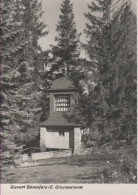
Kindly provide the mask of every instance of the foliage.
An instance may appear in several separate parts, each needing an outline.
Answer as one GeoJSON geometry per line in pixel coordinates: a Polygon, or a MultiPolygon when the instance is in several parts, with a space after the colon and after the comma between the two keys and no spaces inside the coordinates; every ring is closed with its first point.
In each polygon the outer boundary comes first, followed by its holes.
{"type": "Polygon", "coordinates": [[[36,67],[34,56],[36,56],[40,48],[37,42],[39,37],[43,35],[43,30],[45,26],[39,17],[42,15],[40,3],[36,0],[29,2],[31,1],[19,0],[21,1],[10,0],[6,0],[2,2],[2,15],[3,17],[1,26],[2,40],[1,44],[2,46],[2,53],[1,57],[2,67],[1,75],[2,81],[1,103],[2,115],[1,126],[2,130],[1,134],[2,154],[2,165],[12,163],[14,150],[19,145],[23,143],[28,142],[33,139],[38,135],[38,129],[34,128],[38,122],[38,114],[40,111],[40,103],[42,95],[42,92],[38,90],[37,85],[37,80],[35,80],[36,72],[36,67]],[[27,24],[25,18],[28,17],[27,13],[29,13],[29,20],[27,24]],[[34,50],[30,50],[30,46],[34,50]],[[32,53],[27,52],[29,51],[32,53]]]}
{"type": "MultiPolygon", "coordinates": [[[[105,169],[100,172],[101,175],[103,175],[103,182],[106,183],[137,183],[137,165],[136,161],[137,157],[136,146],[135,144],[134,146],[130,148],[126,146],[124,147],[122,147],[118,150],[112,150],[112,154],[114,154],[115,160],[109,160],[107,161],[108,165],[105,169]]],[[[104,152],[106,149],[105,147],[104,152]]],[[[108,152],[109,154],[109,151],[108,152]]]]}
{"type": "Polygon", "coordinates": [[[84,14],[87,20],[86,27],[84,31],[86,35],[87,39],[87,43],[83,45],[87,53],[93,64],[91,65],[99,68],[103,68],[101,62],[103,62],[103,58],[105,57],[105,42],[103,34],[103,28],[108,24],[109,20],[109,14],[107,11],[110,5],[111,1],[109,0],[106,1],[102,0],[95,0],[89,5],[88,6],[89,12],[84,14]]]}
{"type": "Polygon", "coordinates": [[[136,18],[132,12],[129,6],[127,6],[121,16],[120,21],[113,20],[112,31],[113,29],[112,44],[113,48],[112,49],[112,57],[111,59],[113,64],[112,69],[113,74],[113,78],[110,84],[111,95],[109,100],[110,106],[110,114],[109,118],[112,122],[114,127],[113,126],[114,131],[117,131],[115,136],[118,139],[126,137],[131,140],[132,136],[136,134],[136,18]],[[115,26],[118,25],[118,29],[117,26],[115,26]],[[117,136],[120,135],[120,137],[117,136]]]}
{"type": "Polygon", "coordinates": [[[15,4],[14,1],[11,1],[7,0],[2,2],[2,10],[3,20],[1,26],[1,35],[2,41],[1,43],[2,47],[1,64],[2,62],[1,77],[1,109],[2,113],[1,120],[1,134],[2,156],[2,170],[4,164],[12,163],[13,161],[12,162],[13,151],[16,146],[14,139],[14,133],[19,130],[19,126],[15,123],[15,119],[17,115],[21,114],[19,109],[18,109],[16,104],[16,100],[18,97],[17,89],[18,87],[18,83],[17,85],[20,75],[20,74],[17,68],[16,60],[14,60],[18,55],[18,53],[24,48],[26,43],[23,39],[18,43],[21,37],[21,34],[23,30],[21,23],[14,21],[15,4]]]}
{"type": "MultiPolygon", "coordinates": [[[[86,19],[90,22],[86,24],[86,29],[85,31],[88,38],[88,41],[85,47],[88,53],[92,63],[96,69],[95,73],[95,77],[98,77],[95,81],[95,85],[93,88],[93,82],[90,84],[88,96],[87,94],[81,95],[78,106],[75,109],[72,119],[78,122],[82,123],[82,127],[89,128],[93,132],[96,130],[98,130],[101,136],[101,141],[100,145],[108,143],[114,146],[117,145],[120,140],[127,140],[131,143],[133,136],[136,136],[136,18],[131,9],[131,5],[127,4],[120,7],[120,9],[111,20],[110,17],[111,12],[108,12],[110,7],[110,2],[104,1],[91,2],[93,3],[89,7],[88,5],[89,11],[87,15],[85,13],[86,19]],[[96,14],[97,12],[102,14],[100,18],[96,14]]],[[[91,80],[93,81],[93,77],[91,80]]]]}
{"type": "Polygon", "coordinates": [[[137,137],[136,128],[136,106],[137,102],[136,97],[136,17],[132,12],[130,3],[122,4],[118,10],[113,11],[111,0],[94,0],[88,7],[89,11],[85,15],[87,20],[85,32],[87,37],[87,43],[83,45],[89,57],[89,61],[79,58],[80,49],[79,46],[79,35],[76,28],[74,20],[73,7],[69,0],[64,0],[61,6],[61,13],[57,27],[58,36],[55,39],[58,45],[52,47],[52,51],[41,52],[41,49],[38,43],[40,37],[47,34],[46,27],[41,18],[42,13],[41,8],[41,2],[34,0],[3,0],[2,7],[1,41],[2,55],[1,53],[2,70],[0,75],[2,79],[1,100],[1,111],[2,109],[1,124],[2,166],[8,164],[13,163],[13,150],[23,143],[28,144],[32,144],[39,134],[39,129],[38,124],[40,120],[43,121],[49,116],[49,97],[47,92],[50,87],[53,80],[66,74],[72,78],[77,89],[79,89],[80,97],[75,108],[69,117],[70,119],[82,124],[82,128],[90,128],[90,136],[83,137],[85,144],[98,132],[97,140],[98,146],[109,145],[115,150],[120,149],[120,153],[117,154],[116,165],[105,171],[104,175],[112,175],[112,179],[118,177],[125,181],[125,177],[132,182],[136,182],[136,144],[133,145],[134,137],[137,137]],[[42,60],[43,55],[45,58],[45,64],[44,69],[42,60]],[[46,65],[50,64],[51,68],[47,70],[46,65]],[[112,171],[117,169],[117,174],[112,171]],[[123,149],[129,145],[130,148],[123,149]],[[52,52],[52,57],[48,56],[52,52]]]}
{"type": "Polygon", "coordinates": [[[20,123],[20,134],[16,135],[16,141],[28,144],[30,141],[35,140],[39,132],[39,130],[38,123],[39,123],[42,110],[41,105],[41,100],[43,97],[43,90],[38,86],[41,82],[41,75],[39,72],[39,66],[40,64],[38,59],[38,55],[41,50],[40,45],[39,47],[38,41],[41,36],[44,36],[48,33],[45,29],[46,25],[44,23],[41,18],[42,14],[42,11],[41,2],[37,0],[29,1],[25,0],[21,0],[19,4],[18,8],[16,11],[16,18],[18,15],[18,20],[23,23],[22,24],[24,28],[23,36],[28,40],[28,45],[25,47],[23,52],[20,57],[20,66],[19,70],[21,75],[19,82],[18,93],[21,94],[20,102],[18,102],[18,105],[20,109],[24,114],[16,120],[19,125],[20,123]]]}
{"type": "MultiPolygon", "coordinates": [[[[24,51],[21,55],[21,60],[27,60],[27,61],[29,64],[29,66],[33,66],[35,65],[34,60],[38,54],[38,51],[41,51],[41,49],[38,43],[39,38],[43,36],[47,35],[48,32],[45,30],[46,26],[43,21],[42,18],[42,10],[41,1],[37,0],[28,1],[26,0],[22,0],[18,1],[20,2],[16,1],[17,4],[15,12],[15,19],[20,22],[21,22],[24,29],[24,31],[22,35],[28,42],[28,43],[24,49],[24,51]]],[[[36,69],[38,68],[36,67],[35,67],[36,69]]]]}
{"type": "Polygon", "coordinates": [[[69,0],[64,0],[62,4],[61,5],[61,10],[60,8],[61,14],[59,17],[60,19],[57,25],[57,27],[56,29],[58,33],[58,36],[56,36],[55,41],[57,42],[57,46],[53,46],[53,53],[55,60],[55,64],[53,67],[53,68],[62,73],[62,69],[68,72],[68,75],[76,69],[77,65],[77,59],[78,61],[80,51],[79,50],[79,36],[77,32],[75,22],[74,23],[73,4],[69,2],[71,1],[69,0]]]}

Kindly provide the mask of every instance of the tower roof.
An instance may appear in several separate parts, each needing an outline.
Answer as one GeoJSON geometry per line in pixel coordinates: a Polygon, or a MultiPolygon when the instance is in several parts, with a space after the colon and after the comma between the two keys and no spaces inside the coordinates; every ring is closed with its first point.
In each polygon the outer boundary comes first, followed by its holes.
{"type": "Polygon", "coordinates": [[[60,91],[65,90],[76,90],[76,89],[73,83],[72,79],[71,79],[67,77],[61,77],[63,78],[56,79],[53,83],[51,89],[50,87],[50,91],[53,91],[62,90],[60,91]]]}
{"type": "Polygon", "coordinates": [[[63,114],[58,113],[54,115],[49,118],[45,121],[40,123],[42,127],[43,126],[47,126],[45,127],[52,126],[63,126],[74,127],[78,127],[79,126],[80,128],[81,125],[77,123],[73,122],[69,122],[68,119],[65,118],[63,114]]]}

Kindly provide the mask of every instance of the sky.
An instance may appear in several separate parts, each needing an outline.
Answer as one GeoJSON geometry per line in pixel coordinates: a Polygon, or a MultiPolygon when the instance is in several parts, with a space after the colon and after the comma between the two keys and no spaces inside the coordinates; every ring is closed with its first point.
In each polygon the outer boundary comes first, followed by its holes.
{"type": "MultiPolygon", "coordinates": [[[[55,43],[54,39],[57,34],[56,29],[56,24],[58,23],[59,19],[61,3],[64,1],[62,0],[42,0],[42,9],[44,13],[43,14],[43,21],[48,25],[47,28],[49,32],[49,34],[48,35],[40,39],[40,44],[43,49],[48,49],[50,48],[50,44],[55,44],[55,43]]],[[[88,11],[87,6],[92,0],[72,0],[70,1],[74,4],[73,5],[74,21],[76,22],[76,26],[78,33],[80,33],[84,30],[86,21],[83,13],[88,11]]],[[[85,39],[85,35],[82,33],[81,37],[81,41],[83,41],[85,39]]]]}
{"type": "MultiPolygon", "coordinates": [[[[56,29],[56,24],[58,23],[59,19],[61,3],[64,1],[62,0],[42,0],[43,19],[44,22],[47,26],[49,33],[48,35],[40,39],[39,43],[43,50],[48,49],[50,48],[50,44],[55,44],[55,43],[54,39],[57,34],[56,29]]],[[[81,33],[82,31],[81,39],[80,39],[83,43],[86,39],[85,36],[83,32],[83,31],[85,27],[86,20],[84,14],[88,12],[88,6],[86,6],[92,2],[92,0],[71,0],[71,1],[73,4],[74,22],[75,20],[76,24],[76,25],[78,33],[81,33]]],[[[135,13],[136,13],[136,1],[138,0],[131,0],[132,2],[132,8],[135,13]]]]}

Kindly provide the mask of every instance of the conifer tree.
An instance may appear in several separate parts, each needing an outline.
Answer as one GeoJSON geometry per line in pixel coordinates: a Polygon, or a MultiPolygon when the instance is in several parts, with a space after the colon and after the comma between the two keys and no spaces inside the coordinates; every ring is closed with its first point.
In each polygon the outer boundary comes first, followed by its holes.
{"type": "Polygon", "coordinates": [[[111,93],[110,102],[110,110],[112,125],[113,130],[117,137],[115,138],[132,140],[136,133],[136,17],[132,11],[130,3],[125,6],[121,11],[121,15],[119,12],[116,16],[112,22],[112,35],[111,40],[112,46],[111,50],[112,56],[111,60],[113,65],[112,67],[113,77],[112,82],[110,82],[111,93]]]}
{"type": "Polygon", "coordinates": [[[53,46],[53,54],[55,58],[55,64],[54,68],[55,68],[61,72],[62,69],[67,69],[67,73],[72,72],[73,69],[75,69],[76,61],[79,57],[79,36],[77,32],[75,22],[74,23],[73,4],[69,1],[71,0],[64,0],[62,4],[61,5],[61,14],[59,17],[60,19],[57,25],[57,27],[56,29],[58,33],[58,36],[56,36],[55,41],[57,42],[57,46],[53,46]]]}
{"type": "Polygon", "coordinates": [[[16,10],[16,18],[18,14],[18,20],[21,21],[24,28],[23,37],[25,37],[28,41],[28,43],[24,49],[23,53],[20,56],[20,66],[19,70],[20,74],[21,74],[19,83],[20,83],[19,89],[18,91],[22,96],[22,98],[20,98],[20,103],[17,105],[21,108],[20,109],[24,114],[21,118],[17,119],[18,123],[21,125],[20,134],[17,138],[17,140],[25,143],[29,143],[32,139],[35,139],[39,132],[39,128],[38,125],[42,108],[41,107],[41,99],[43,96],[43,92],[40,90],[39,85],[41,81],[41,76],[39,73],[39,61],[37,60],[39,53],[41,50],[40,45],[39,47],[38,41],[41,36],[44,36],[48,33],[45,29],[46,26],[43,21],[41,17],[42,15],[42,11],[41,2],[37,0],[27,1],[29,0],[21,0],[18,7],[18,10],[16,10]]]}
{"type": "Polygon", "coordinates": [[[34,21],[32,23],[28,24],[23,20],[26,15],[26,10],[28,7],[23,6],[23,0],[19,1],[11,0],[6,0],[2,2],[2,14],[3,18],[1,26],[2,38],[2,44],[1,42],[2,50],[1,60],[2,62],[2,89],[1,98],[2,118],[1,122],[2,132],[1,134],[2,138],[2,163],[9,163],[13,156],[13,150],[18,146],[24,143],[28,142],[38,135],[38,116],[34,115],[40,111],[40,104],[42,93],[38,89],[35,80],[31,77],[36,75],[35,61],[34,58],[37,54],[39,47],[37,42],[39,38],[43,34],[41,30],[43,30],[44,26],[39,17],[42,15],[37,13],[37,9],[32,9],[35,5],[36,1],[31,1],[32,5],[31,9],[32,13],[30,18],[34,21]],[[29,38],[26,33],[29,32],[26,25],[28,25],[32,33],[29,38]],[[34,51],[30,49],[32,48],[36,48],[34,51]],[[31,38],[33,33],[33,37],[34,42],[31,38]],[[36,128],[32,130],[32,126],[36,128]],[[37,18],[39,22],[37,24],[37,18]],[[36,123],[33,122],[36,121],[36,123]]]}
{"type": "Polygon", "coordinates": [[[110,71],[111,62],[110,61],[110,36],[109,21],[110,17],[109,13],[109,9],[111,2],[110,0],[108,1],[102,0],[94,0],[89,6],[88,4],[89,12],[84,14],[87,20],[86,27],[84,31],[87,37],[87,43],[83,45],[91,61],[91,66],[95,69],[94,76],[95,80],[91,79],[91,89],[87,98],[89,99],[89,103],[90,107],[89,110],[92,110],[90,116],[88,117],[90,121],[86,124],[89,124],[89,128],[92,124],[92,129],[99,129],[99,131],[104,130],[107,122],[106,119],[106,114],[109,108],[108,102],[107,102],[109,94],[108,86],[110,71]],[[108,38],[107,39],[106,34],[108,34],[108,38]],[[97,87],[93,87],[94,84],[97,87]],[[103,128],[100,127],[102,126],[103,128]]]}
{"type": "Polygon", "coordinates": [[[89,6],[88,4],[89,12],[84,14],[87,20],[86,27],[84,31],[86,35],[87,39],[87,43],[85,44],[84,45],[86,51],[93,64],[94,67],[95,65],[98,69],[102,68],[101,62],[103,62],[103,58],[105,57],[105,42],[103,34],[104,33],[103,30],[105,26],[109,23],[109,15],[108,11],[111,1],[111,0],[106,1],[104,0],[94,0],[89,6]]]}
{"type": "Polygon", "coordinates": [[[20,111],[16,103],[17,98],[18,100],[18,95],[19,95],[17,91],[18,87],[18,80],[20,76],[20,74],[17,67],[17,61],[18,55],[23,49],[26,45],[28,41],[21,39],[21,37],[23,30],[21,23],[14,20],[14,16],[16,4],[15,1],[9,0],[4,0],[6,1],[2,1],[2,7],[1,5],[2,11],[2,15],[3,17],[1,27],[1,47],[2,51],[1,58],[1,87],[2,85],[1,92],[1,117],[1,131],[2,159],[2,169],[4,168],[3,165],[13,163],[13,151],[16,147],[15,141],[14,138],[14,133],[18,131],[19,127],[17,123],[15,122],[15,118],[20,115],[21,115],[20,111]]]}
{"type": "Polygon", "coordinates": [[[136,79],[136,50],[134,42],[136,43],[136,23],[135,17],[131,10],[130,3],[122,3],[118,10],[113,13],[112,11],[110,1],[108,5],[106,1],[98,1],[89,6],[91,13],[86,14],[86,18],[90,21],[87,24],[86,32],[88,36],[89,40],[86,46],[87,51],[93,63],[97,69],[97,76],[96,85],[92,91],[90,91],[88,96],[84,96],[80,101],[80,105],[76,115],[78,121],[79,116],[82,119],[79,121],[86,121],[84,126],[92,128],[92,131],[97,128],[100,131],[104,141],[107,139],[106,141],[117,144],[118,139],[126,139],[126,137],[131,137],[131,140],[136,131],[136,112],[135,108],[136,102],[135,95],[132,99],[132,94],[136,94],[136,87],[135,83],[136,79]],[[103,13],[100,18],[95,14],[98,12],[103,13]],[[85,112],[90,114],[84,116],[85,112]],[[83,106],[85,101],[87,106],[83,106]],[[130,124],[129,118],[132,122],[130,124]]]}

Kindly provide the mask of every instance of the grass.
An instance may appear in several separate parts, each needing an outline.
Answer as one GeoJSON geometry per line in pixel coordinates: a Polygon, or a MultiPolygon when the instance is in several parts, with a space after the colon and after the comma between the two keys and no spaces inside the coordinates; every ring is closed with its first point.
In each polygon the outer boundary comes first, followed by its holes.
{"type": "Polygon", "coordinates": [[[83,184],[90,183],[131,183],[130,179],[126,180],[126,173],[119,173],[118,170],[120,170],[117,165],[115,156],[112,151],[112,152],[108,153],[102,152],[100,153],[94,152],[91,154],[84,155],[82,156],[78,156],[78,162],[75,162],[75,161],[74,157],[71,157],[69,162],[67,157],[59,158],[54,158],[43,160],[41,160],[37,163],[40,163],[35,167],[36,166],[25,168],[11,168],[13,169],[8,168],[2,175],[2,183],[57,183],[85,183],[83,184]]]}

